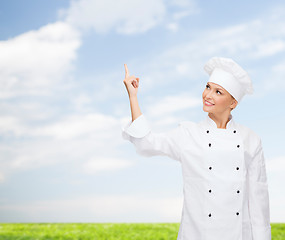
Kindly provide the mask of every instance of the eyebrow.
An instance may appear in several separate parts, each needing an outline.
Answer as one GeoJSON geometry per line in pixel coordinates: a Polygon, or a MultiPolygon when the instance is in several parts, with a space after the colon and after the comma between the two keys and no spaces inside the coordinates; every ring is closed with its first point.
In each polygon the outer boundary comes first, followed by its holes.
{"type": "MultiPolygon", "coordinates": [[[[218,89],[223,91],[223,89],[217,87],[214,89],[218,89]]],[[[210,85],[208,86],[212,87],[208,82],[207,85],[210,85]]]]}

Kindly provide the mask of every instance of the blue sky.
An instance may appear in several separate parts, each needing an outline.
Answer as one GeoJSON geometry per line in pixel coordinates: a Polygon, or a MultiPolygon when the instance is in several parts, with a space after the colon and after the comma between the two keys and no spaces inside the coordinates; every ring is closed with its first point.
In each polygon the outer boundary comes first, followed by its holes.
{"type": "Polygon", "coordinates": [[[137,155],[133,146],[121,138],[121,127],[131,119],[128,97],[124,84],[124,63],[128,64],[129,72],[141,78],[138,96],[141,109],[155,131],[165,131],[174,127],[181,121],[188,120],[197,122],[205,119],[206,114],[202,109],[201,95],[208,78],[203,69],[205,62],[212,56],[231,57],[247,70],[253,81],[254,94],[246,96],[232,113],[235,120],[255,131],[262,139],[266,161],[270,198],[271,222],[285,222],[285,191],[279,185],[284,182],[285,160],[284,146],[285,116],[282,97],[285,86],[285,10],[284,1],[247,1],[143,0],[113,0],[99,1],[83,0],[17,1],[13,0],[0,3],[0,168],[0,222],[180,222],[183,199],[181,169],[179,163],[166,157],[155,157],[147,158],[137,155]]]}

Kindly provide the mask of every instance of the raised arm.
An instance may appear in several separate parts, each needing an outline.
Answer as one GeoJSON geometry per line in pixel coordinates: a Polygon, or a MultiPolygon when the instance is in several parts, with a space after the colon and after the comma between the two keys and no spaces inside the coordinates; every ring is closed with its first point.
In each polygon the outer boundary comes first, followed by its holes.
{"type": "Polygon", "coordinates": [[[141,115],[142,115],[139,105],[137,97],[137,95],[139,84],[139,78],[135,77],[134,75],[130,76],[129,77],[129,72],[128,68],[126,64],[124,64],[125,68],[125,77],[124,81],[123,81],[125,85],[129,96],[131,112],[132,120],[133,121],[139,117],[141,115]]]}
{"type": "Polygon", "coordinates": [[[152,132],[148,123],[144,115],[141,113],[138,102],[137,95],[139,83],[139,79],[134,76],[129,76],[129,72],[126,63],[125,65],[125,76],[124,83],[128,92],[131,107],[132,121],[129,121],[129,123],[122,127],[122,135],[124,139],[128,140],[134,144],[136,149],[137,153],[141,155],[150,157],[151,156],[162,155],[167,156],[176,160],[180,161],[180,153],[181,137],[183,133],[182,127],[180,125],[175,128],[163,133],[156,133],[152,132]]]}

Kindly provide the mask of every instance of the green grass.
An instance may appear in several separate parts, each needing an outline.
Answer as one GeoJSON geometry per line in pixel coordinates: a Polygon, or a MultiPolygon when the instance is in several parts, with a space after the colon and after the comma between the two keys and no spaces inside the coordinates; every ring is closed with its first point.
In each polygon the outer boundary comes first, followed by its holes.
{"type": "MultiPolygon", "coordinates": [[[[144,224],[140,223],[93,223],[95,224],[87,223],[66,223],[68,224],[60,223],[46,223],[36,224],[30,223],[32,224],[0,224],[0,240],[98,240],[165,240],[176,240],[179,227],[179,223],[148,223],[144,224]]],[[[285,224],[277,223],[272,223],[272,240],[285,240],[285,224]]]]}

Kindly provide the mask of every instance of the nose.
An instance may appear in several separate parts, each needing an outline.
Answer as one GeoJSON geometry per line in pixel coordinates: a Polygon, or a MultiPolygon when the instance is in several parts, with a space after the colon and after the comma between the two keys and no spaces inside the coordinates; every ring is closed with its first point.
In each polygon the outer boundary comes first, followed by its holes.
{"type": "Polygon", "coordinates": [[[212,91],[211,90],[207,92],[205,97],[207,98],[205,99],[211,99],[212,97],[212,91]]]}

